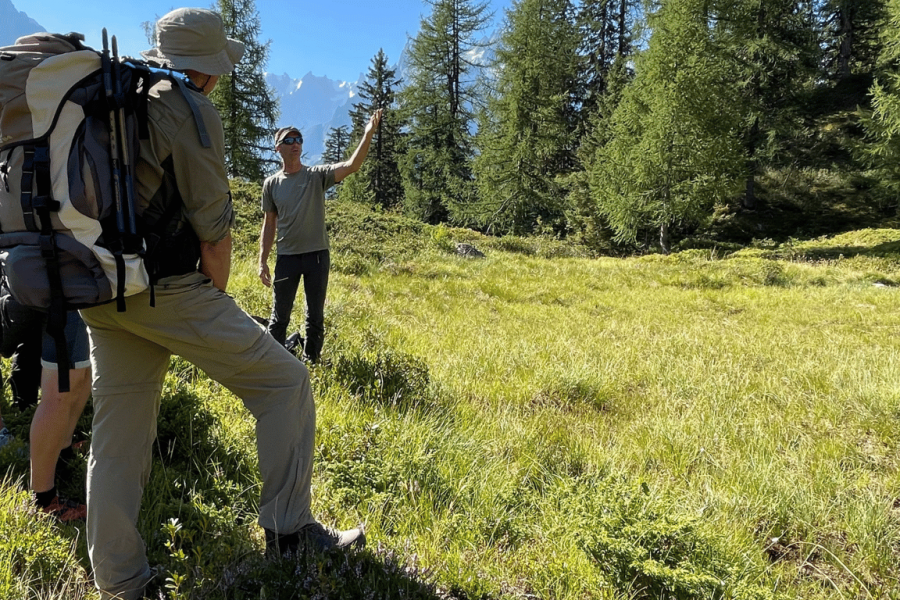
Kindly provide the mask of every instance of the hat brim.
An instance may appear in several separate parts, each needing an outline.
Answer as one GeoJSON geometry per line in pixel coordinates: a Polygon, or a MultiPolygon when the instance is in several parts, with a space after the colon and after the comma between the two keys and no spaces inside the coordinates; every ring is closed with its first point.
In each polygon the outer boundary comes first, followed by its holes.
{"type": "Polygon", "coordinates": [[[231,73],[244,54],[245,48],[244,43],[229,38],[224,49],[214,55],[185,55],[165,54],[156,48],[141,52],[142,56],[149,60],[159,62],[172,69],[181,71],[188,70],[194,70],[207,75],[222,75],[231,73]]]}
{"type": "Polygon", "coordinates": [[[302,139],[302,134],[298,128],[291,126],[290,127],[280,128],[274,137],[275,143],[276,146],[282,143],[284,138],[290,136],[290,134],[296,132],[302,139]]]}

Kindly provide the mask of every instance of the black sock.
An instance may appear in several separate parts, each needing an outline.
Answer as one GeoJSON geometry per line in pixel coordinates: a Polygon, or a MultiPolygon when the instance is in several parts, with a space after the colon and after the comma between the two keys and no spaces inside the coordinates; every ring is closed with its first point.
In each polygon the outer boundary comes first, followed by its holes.
{"type": "Polygon", "coordinates": [[[49,490],[44,492],[34,492],[35,502],[39,508],[45,508],[50,505],[57,495],[57,490],[56,485],[49,490]]]}

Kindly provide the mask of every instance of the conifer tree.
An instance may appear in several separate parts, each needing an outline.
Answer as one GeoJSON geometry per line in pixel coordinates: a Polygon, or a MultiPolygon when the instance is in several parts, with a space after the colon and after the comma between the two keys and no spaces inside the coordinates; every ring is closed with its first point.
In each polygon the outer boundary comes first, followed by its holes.
{"type": "Polygon", "coordinates": [[[608,219],[599,209],[590,188],[590,174],[600,151],[610,140],[613,134],[612,127],[612,117],[626,89],[634,75],[629,65],[630,59],[625,55],[617,57],[604,77],[604,89],[598,98],[598,104],[590,111],[585,126],[585,133],[580,138],[577,153],[578,165],[573,173],[567,178],[568,196],[566,200],[566,221],[573,234],[588,246],[600,252],[608,250],[611,245],[614,234],[609,226],[608,219]]]}
{"type": "Polygon", "coordinates": [[[361,99],[350,113],[353,124],[353,139],[355,144],[361,139],[366,125],[372,113],[379,109],[383,110],[381,122],[373,137],[368,155],[359,172],[348,181],[340,197],[377,205],[385,208],[403,206],[403,188],[398,163],[403,149],[402,122],[396,106],[395,91],[400,82],[394,69],[390,68],[385,54],[381,48],[371,62],[365,81],[360,86],[358,95],[361,99]]]}
{"type": "MultiPolygon", "coordinates": [[[[349,128],[345,125],[335,128],[331,128],[326,137],[324,150],[322,159],[325,164],[331,164],[340,162],[344,160],[351,141],[349,128]]],[[[330,199],[336,197],[340,188],[344,183],[343,181],[330,188],[326,192],[326,197],[330,199]]]]}
{"type": "Polygon", "coordinates": [[[278,114],[278,105],[275,93],[267,84],[264,77],[270,42],[262,43],[258,41],[260,23],[254,0],[218,0],[218,8],[223,19],[227,36],[245,43],[245,53],[232,74],[222,76],[217,86],[210,96],[221,117],[225,134],[225,153],[226,169],[230,176],[258,181],[279,164],[275,156],[271,138],[278,114]]]}
{"type": "Polygon", "coordinates": [[[350,131],[347,125],[343,125],[336,128],[331,128],[327,134],[322,159],[323,163],[328,164],[340,162],[344,160],[351,142],[350,131]]]}
{"type": "Polygon", "coordinates": [[[406,210],[417,218],[433,223],[447,221],[452,207],[471,198],[473,191],[471,167],[474,108],[478,98],[473,64],[465,54],[479,46],[475,36],[484,28],[487,18],[486,9],[487,3],[474,0],[428,0],[432,8],[431,15],[423,19],[419,33],[412,41],[408,61],[410,80],[401,94],[403,113],[409,124],[408,148],[401,162],[406,210]]]}
{"type": "Polygon", "coordinates": [[[498,75],[495,91],[488,97],[488,107],[480,121],[477,142],[480,152],[473,164],[481,200],[478,204],[478,222],[496,231],[523,234],[537,231],[543,227],[559,232],[564,230],[564,203],[566,191],[560,180],[573,171],[576,161],[578,47],[579,37],[574,21],[573,8],[570,0],[517,0],[507,15],[507,23],[501,39],[494,68],[498,75]]]}
{"type": "Polygon", "coordinates": [[[839,80],[845,79],[854,74],[870,73],[874,67],[879,47],[879,27],[884,16],[885,6],[884,0],[826,0],[821,7],[821,17],[823,33],[821,44],[824,50],[824,64],[826,72],[831,78],[839,80]]]}
{"type": "Polygon", "coordinates": [[[755,209],[757,205],[756,179],[762,170],[773,163],[782,152],[784,143],[800,121],[798,114],[805,109],[806,91],[814,82],[819,51],[811,0],[719,0],[708,5],[719,58],[728,68],[725,77],[734,91],[732,103],[738,105],[743,116],[742,135],[746,173],[742,203],[744,208],[755,209]]]}
{"type": "Polygon", "coordinates": [[[877,77],[872,88],[873,110],[865,114],[863,123],[869,143],[862,150],[879,179],[881,185],[892,193],[894,197],[900,190],[900,0],[888,0],[885,7],[885,20],[882,30],[882,48],[878,58],[877,77]]]}
{"type": "Polygon", "coordinates": [[[596,0],[581,3],[577,15],[577,19],[581,40],[579,51],[581,59],[581,76],[584,118],[588,119],[594,112],[607,88],[607,75],[618,58],[629,56],[632,52],[634,22],[639,12],[639,3],[634,0],[596,0]]]}
{"type": "Polygon", "coordinates": [[[725,66],[717,58],[708,27],[709,16],[705,0],[668,0],[649,17],[653,33],[646,51],[637,57],[635,79],[626,89],[611,118],[609,140],[597,153],[590,175],[591,188],[600,212],[606,216],[619,241],[632,241],[645,226],[658,229],[661,249],[670,251],[672,227],[702,223],[715,204],[726,201],[736,190],[741,164],[741,146],[735,134],[740,116],[732,107],[731,88],[722,84],[726,77],[725,66]]]}

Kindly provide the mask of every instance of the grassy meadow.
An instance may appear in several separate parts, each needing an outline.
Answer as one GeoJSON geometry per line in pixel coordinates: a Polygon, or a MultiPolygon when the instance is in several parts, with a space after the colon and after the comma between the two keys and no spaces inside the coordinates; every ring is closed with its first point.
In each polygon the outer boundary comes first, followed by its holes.
{"type": "MultiPolygon", "coordinates": [[[[326,315],[328,331],[323,362],[311,369],[318,410],[313,509],[323,522],[345,527],[365,522],[370,547],[352,555],[304,555],[291,562],[266,562],[255,514],[258,490],[253,425],[239,401],[182,360],[174,358],[162,404],[158,448],[140,522],[151,563],[169,574],[164,597],[216,599],[360,598],[475,599],[900,599],[900,342],[900,231],[864,230],[821,239],[618,259],[591,257],[575,245],[547,239],[489,238],[470,231],[430,226],[338,203],[331,207],[332,271],[326,315]],[[455,255],[456,243],[472,243],[487,256],[476,259],[455,255]]],[[[82,527],[63,527],[33,513],[24,490],[27,468],[19,443],[0,453],[0,594],[1,599],[94,599],[82,527]]],[[[252,314],[268,314],[270,298],[255,276],[255,224],[249,210],[238,222],[236,260],[229,291],[252,314]]],[[[65,491],[83,498],[84,460],[61,466],[65,491]]],[[[24,438],[31,411],[17,412],[4,390],[2,412],[11,429],[24,438]]],[[[302,325],[302,303],[298,303],[291,332],[302,325]]],[[[78,433],[89,438],[90,408],[78,433]]]]}

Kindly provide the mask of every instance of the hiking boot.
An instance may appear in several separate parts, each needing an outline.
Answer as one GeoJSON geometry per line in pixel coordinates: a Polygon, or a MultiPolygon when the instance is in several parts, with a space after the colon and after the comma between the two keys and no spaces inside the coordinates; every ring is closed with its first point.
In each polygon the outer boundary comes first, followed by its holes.
{"type": "Polygon", "coordinates": [[[366,543],[365,533],[362,527],[341,531],[316,522],[308,525],[293,534],[279,535],[267,529],[265,530],[266,542],[266,555],[270,557],[292,553],[296,553],[307,548],[322,552],[335,549],[364,548],[366,543]]]}
{"type": "Polygon", "coordinates": [[[72,500],[56,496],[48,506],[38,509],[53,517],[60,523],[70,523],[76,521],[85,521],[87,513],[86,504],[80,504],[72,500]]]}
{"type": "Polygon", "coordinates": [[[168,572],[163,565],[159,565],[150,568],[150,579],[145,585],[143,596],[143,600],[166,600],[167,596],[166,583],[168,572]]]}
{"type": "Polygon", "coordinates": [[[10,443],[16,439],[9,431],[5,426],[0,431],[0,449],[6,446],[10,443]]]}

